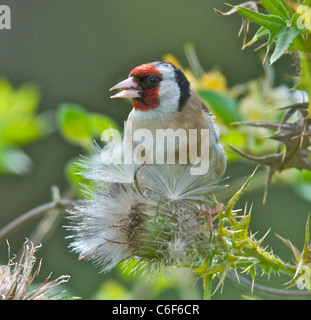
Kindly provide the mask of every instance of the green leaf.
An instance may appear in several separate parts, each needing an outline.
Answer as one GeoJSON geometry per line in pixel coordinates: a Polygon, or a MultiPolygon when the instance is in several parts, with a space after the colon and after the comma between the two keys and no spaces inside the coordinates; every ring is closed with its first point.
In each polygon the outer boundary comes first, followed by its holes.
{"type": "Polygon", "coordinates": [[[208,90],[197,90],[200,96],[207,104],[218,117],[228,126],[231,122],[241,121],[241,117],[238,110],[238,105],[236,101],[229,96],[212,91],[208,90]]]}
{"type": "MultiPolygon", "coordinates": [[[[301,175],[303,180],[306,181],[311,182],[311,171],[307,170],[303,170],[301,175]]],[[[311,187],[311,184],[310,185],[311,187]]],[[[310,199],[311,201],[311,198],[310,199]]]]}
{"type": "Polygon", "coordinates": [[[125,287],[120,283],[115,280],[111,279],[109,279],[104,282],[99,288],[93,297],[93,299],[98,300],[127,300],[129,297],[129,293],[126,287],[125,287]]]}
{"type": "Polygon", "coordinates": [[[268,29],[266,27],[262,26],[263,27],[260,27],[256,33],[253,38],[255,40],[261,39],[270,35],[270,33],[268,29]]]}
{"type": "Polygon", "coordinates": [[[22,145],[31,142],[49,132],[51,128],[47,117],[43,115],[36,116],[35,112],[38,107],[40,99],[40,94],[38,89],[35,85],[29,84],[25,84],[17,89],[13,88],[8,80],[0,77],[0,139],[2,144],[9,146],[22,145]]]}
{"type": "Polygon", "coordinates": [[[17,174],[21,175],[29,173],[30,169],[31,169],[32,163],[29,157],[21,150],[15,147],[1,147],[0,150],[0,174],[17,174]]]}
{"type": "Polygon", "coordinates": [[[100,137],[105,130],[110,129],[115,129],[119,130],[119,128],[115,121],[113,120],[109,117],[101,114],[93,113],[90,116],[90,120],[92,128],[93,134],[95,136],[96,136],[100,137]]]}
{"type": "Polygon", "coordinates": [[[295,47],[300,49],[298,50],[301,66],[301,71],[298,85],[294,88],[297,90],[305,90],[307,93],[309,97],[309,102],[311,99],[311,77],[310,64],[310,60],[309,56],[311,51],[311,37],[304,37],[300,36],[295,39],[295,47]]]}
{"type": "Polygon", "coordinates": [[[305,5],[311,7],[311,0],[304,0],[302,4],[303,5],[305,5]]]}
{"type": "Polygon", "coordinates": [[[20,87],[16,89],[12,87],[9,81],[4,78],[0,78],[0,93],[1,91],[0,100],[0,114],[7,113],[7,115],[17,114],[15,113],[31,114],[38,108],[40,99],[40,94],[39,89],[35,85],[28,83],[24,84],[20,87]]]}
{"type": "Polygon", "coordinates": [[[84,147],[91,143],[92,139],[92,128],[90,120],[88,114],[81,106],[74,104],[61,104],[57,112],[58,124],[62,134],[66,138],[73,143],[80,145],[84,147]]]}
{"type": "Polygon", "coordinates": [[[238,6],[236,8],[239,13],[246,18],[260,25],[265,27],[271,31],[269,32],[277,32],[285,26],[286,26],[286,22],[281,18],[279,16],[273,15],[268,15],[253,11],[253,10],[244,7],[238,6]]]}
{"type": "Polygon", "coordinates": [[[267,46],[268,52],[273,46],[274,44],[275,46],[276,38],[276,34],[270,34],[269,37],[267,44],[267,46]]]}
{"type": "Polygon", "coordinates": [[[39,138],[44,134],[48,133],[51,129],[46,117],[42,116],[42,115],[34,117],[33,115],[26,115],[22,114],[17,114],[11,119],[12,120],[2,124],[2,131],[1,129],[2,141],[3,143],[9,145],[23,145],[33,141],[39,138]]]}
{"type": "Polygon", "coordinates": [[[247,135],[239,130],[228,127],[228,130],[225,135],[222,136],[222,141],[224,144],[225,151],[227,156],[227,161],[229,162],[230,161],[239,159],[239,156],[228,147],[228,145],[234,145],[239,148],[242,149],[247,145],[247,135]]]}
{"type": "Polygon", "coordinates": [[[76,157],[70,160],[65,164],[64,171],[66,177],[68,182],[71,184],[69,185],[78,186],[79,184],[88,185],[89,183],[90,182],[82,177],[81,172],[82,169],[80,164],[79,166],[79,160],[81,160],[80,158],[76,157]]]}
{"type": "Polygon", "coordinates": [[[68,140],[73,143],[81,146],[89,150],[91,147],[94,138],[101,137],[102,133],[106,130],[111,129],[118,129],[117,124],[110,118],[104,115],[89,112],[79,105],[74,104],[70,103],[66,103],[60,105],[58,109],[57,114],[58,125],[63,136],[68,140]]]}
{"type": "Polygon", "coordinates": [[[276,36],[277,39],[275,40],[276,44],[276,46],[274,51],[271,57],[270,62],[272,64],[280,58],[281,56],[287,52],[290,46],[296,37],[304,31],[300,30],[294,27],[284,27],[276,36]]]}
{"type": "Polygon", "coordinates": [[[290,20],[290,19],[292,15],[291,9],[284,3],[283,4],[282,0],[261,0],[261,2],[269,13],[272,15],[276,15],[286,20],[290,20]]]}
{"type": "Polygon", "coordinates": [[[239,200],[241,196],[251,181],[256,172],[258,167],[256,167],[252,174],[250,176],[240,189],[238,190],[228,202],[226,205],[226,214],[227,214],[231,215],[232,213],[233,208],[238,200],[239,200]]]}
{"type": "Polygon", "coordinates": [[[265,27],[261,26],[257,31],[256,33],[250,41],[246,44],[245,44],[243,48],[251,45],[256,42],[256,41],[265,37],[266,37],[270,36],[271,32],[265,27]]]}

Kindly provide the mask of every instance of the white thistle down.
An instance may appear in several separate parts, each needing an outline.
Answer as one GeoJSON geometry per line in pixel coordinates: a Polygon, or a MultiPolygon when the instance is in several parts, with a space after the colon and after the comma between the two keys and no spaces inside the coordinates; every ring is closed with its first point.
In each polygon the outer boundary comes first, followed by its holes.
{"type": "Polygon", "coordinates": [[[15,258],[10,259],[7,265],[3,266],[0,266],[0,300],[45,300],[60,299],[60,293],[50,292],[62,283],[69,281],[69,276],[61,276],[54,280],[48,282],[50,275],[38,288],[34,289],[30,287],[33,283],[34,280],[39,273],[41,265],[41,260],[36,270],[34,268],[36,261],[35,253],[39,246],[35,247],[30,241],[26,241],[24,245],[22,257],[19,262],[14,262],[15,258]]]}
{"type": "Polygon", "coordinates": [[[106,190],[102,191],[99,189],[92,190],[91,194],[92,198],[89,200],[85,200],[75,206],[75,210],[71,211],[74,221],[74,225],[69,228],[76,232],[75,241],[70,245],[75,251],[79,253],[81,259],[83,258],[92,259],[96,262],[105,266],[105,270],[109,270],[121,261],[132,255],[131,249],[128,244],[126,230],[131,223],[129,218],[129,214],[133,207],[137,203],[143,203],[144,199],[139,194],[134,192],[128,188],[122,188],[117,185],[112,185],[109,191],[106,190]]]}
{"type": "Polygon", "coordinates": [[[84,199],[76,203],[69,218],[72,224],[67,228],[74,232],[70,237],[74,239],[70,246],[83,259],[92,260],[101,266],[103,271],[108,271],[125,259],[133,258],[138,262],[146,262],[151,269],[164,265],[188,265],[199,264],[206,258],[205,254],[211,252],[213,245],[209,240],[210,233],[200,220],[200,203],[208,203],[208,198],[219,188],[211,175],[195,176],[190,174],[191,166],[183,165],[134,165],[114,164],[106,165],[100,159],[100,148],[95,148],[93,157],[81,159],[81,173],[84,179],[90,181],[90,185],[84,186],[84,190],[88,195],[88,199],[84,199]]]}
{"type": "Polygon", "coordinates": [[[206,196],[214,192],[220,188],[212,175],[193,175],[190,173],[192,166],[188,165],[169,165],[150,165],[142,167],[137,176],[143,179],[143,186],[158,195],[170,201],[206,201],[206,196]]]}
{"type": "MultiPolygon", "coordinates": [[[[110,164],[104,164],[102,160],[102,151],[100,147],[96,144],[92,148],[93,153],[92,157],[81,157],[79,164],[81,170],[80,174],[82,174],[85,179],[92,181],[96,181],[97,184],[106,183],[134,183],[134,178],[135,164],[131,165],[113,163],[109,165],[110,164]]],[[[119,155],[115,155],[116,157],[119,155]]]]}

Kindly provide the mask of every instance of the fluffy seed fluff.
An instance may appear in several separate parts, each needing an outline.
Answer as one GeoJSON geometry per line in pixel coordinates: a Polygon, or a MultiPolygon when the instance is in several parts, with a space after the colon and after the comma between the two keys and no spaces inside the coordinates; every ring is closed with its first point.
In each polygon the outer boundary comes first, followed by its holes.
{"type": "Polygon", "coordinates": [[[52,281],[48,281],[50,276],[38,287],[32,290],[31,286],[34,280],[40,271],[41,261],[35,271],[34,268],[36,261],[35,253],[38,248],[34,246],[31,242],[27,240],[24,245],[22,257],[19,262],[15,262],[13,258],[9,260],[8,264],[4,266],[0,266],[0,300],[51,300],[60,298],[60,293],[53,292],[57,286],[69,280],[69,276],[62,276],[52,281]]]}
{"type": "Polygon", "coordinates": [[[197,176],[189,174],[191,167],[186,165],[136,165],[114,164],[106,165],[101,161],[100,148],[95,148],[93,157],[83,158],[80,163],[81,169],[80,173],[89,183],[83,186],[86,197],[76,203],[69,216],[70,222],[68,229],[74,233],[68,237],[74,239],[70,246],[83,259],[91,260],[100,265],[103,272],[108,271],[122,261],[128,259],[135,259],[138,264],[146,262],[149,268],[156,269],[160,266],[168,266],[177,265],[190,266],[201,263],[213,249],[213,243],[209,241],[210,232],[200,217],[200,203],[207,203],[209,198],[218,187],[211,174],[197,176]]]}

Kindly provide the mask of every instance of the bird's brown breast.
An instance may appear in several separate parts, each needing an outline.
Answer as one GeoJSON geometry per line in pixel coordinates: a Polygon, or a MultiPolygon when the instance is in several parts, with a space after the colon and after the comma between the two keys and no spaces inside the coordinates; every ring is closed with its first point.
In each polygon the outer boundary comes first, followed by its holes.
{"type": "MultiPolygon", "coordinates": [[[[209,109],[196,93],[193,91],[185,106],[181,110],[176,112],[172,115],[162,120],[156,119],[153,121],[141,121],[134,116],[132,111],[128,118],[132,125],[132,134],[139,129],[149,129],[155,138],[156,136],[157,129],[165,129],[163,130],[171,129],[175,132],[179,129],[184,129],[188,138],[185,145],[183,147],[187,149],[187,163],[191,163],[189,148],[190,148],[191,140],[189,144],[189,130],[196,129],[196,146],[197,156],[201,156],[200,152],[202,149],[202,143],[209,143],[209,159],[212,160],[215,165],[214,172],[215,170],[220,178],[224,172],[226,165],[225,155],[223,149],[218,143],[218,139],[214,125],[213,119],[209,109]],[[201,129],[209,129],[209,141],[202,141],[201,136],[201,129]]],[[[176,142],[175,153],[175,160],[177,164],[180,156],[180,147],[181,145],[176,142]]],[[[127,125],[125,129],[125,134],[130,134],[127,129],[127,125]]]]}

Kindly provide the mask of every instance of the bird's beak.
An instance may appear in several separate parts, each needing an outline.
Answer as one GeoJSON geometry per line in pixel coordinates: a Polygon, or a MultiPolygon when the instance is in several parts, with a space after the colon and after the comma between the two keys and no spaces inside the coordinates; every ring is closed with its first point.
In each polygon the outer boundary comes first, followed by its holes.
{"type": "Polygon", "coordinates": [[[141,94],[141,89],[138,84],[134,81],[133,77],[130,77],[124,80],[112,87],[109,91],[110,91],[118,89],[125,89],[110,97],[113,98],[136,98],[141,97],[140,92],[141,94]]]}

